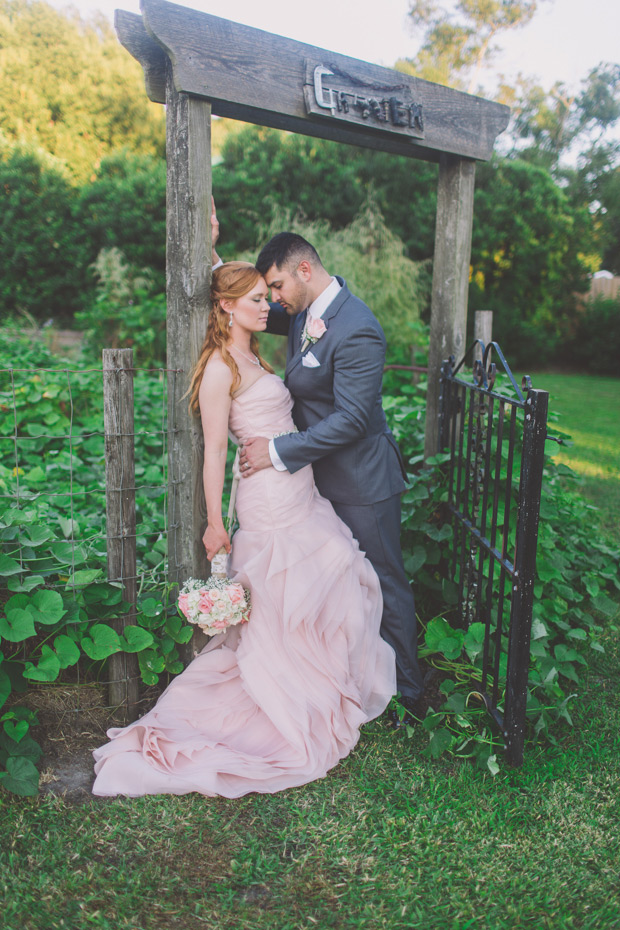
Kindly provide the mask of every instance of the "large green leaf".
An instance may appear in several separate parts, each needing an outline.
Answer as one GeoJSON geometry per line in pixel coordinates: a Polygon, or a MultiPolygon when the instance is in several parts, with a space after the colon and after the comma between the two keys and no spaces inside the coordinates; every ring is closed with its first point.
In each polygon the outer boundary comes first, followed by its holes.
{"type": "Polygon", "coordinates": [[[24,736],[29,732],[29,723],[24,720],[16,721],[10,720],[3,720],[3,728],[8,737],[18,743],[19,743],[24,736]]]}
{"type": "Polygon", "coordinates": [[[29,592],[40,585],[44,584],[44,578],[40,575],[32,574],[34,575],[26,575],[21,583],[16,577],[9,578],[7,582],[8,589],[14,592],[29,592]]]}
{"type": "Polygon", "coordinates": [[[7,736],[4,732],[0,732],[0,755],[2,764],[5,764],[8,757],[25,757],[35,764],[41,757],[43,752],[41,747],[29,734],[22,738],[20,742],[16,743],[7,736]]]}
{"type": "Polygon", "coordinates": [[[62,597],[58,592],[47,589],[41,589],[34,594],[27,608],[31,614],[36,623],[47,625],[52,625],[58,622],[66,613],[62,597]]]}
{"type": "Polygon", "coordinates": [[[485,629],[485,625],[479,622],[475,622],[470,625],[464,639],[464,647],[468,656],[473,663],[482,652],[484,647],[485,629]]]}
{"type": "Polygon", "coordinates": [[[12,558],[3,554],[0,557],[0,575],[7,576],[19,573],[23,570],[19,562],[12,558]]]}
{"type": "Polygon", "coordinates": [[[90,659],[97,660],[102,660],[117,652],[121,651],[121,644],[119,636],[112,628],[104,624],[95,624],[90,630],[90,636],[83,637],[80,644],[83,650],[90,659]]]}
{"type": "Polygon", "coordinates": [[[31,680],[40,681],[52,681],[56,680],[61,668],[60,660],[54,651],[45,643],[41,648],[41,657],[36,666],[30,662],[26,662],[24,673],[24,677],[31,680]]]}
{"type": "Polygon", "coordinates": [[[80,586],[90,584],[98,578],[102,576],[103,573],[101,569],[86,569],[77,571],[68,577],[67,587],[76,586],[80,586]]]}
{"type": "Polygon", "coordinates": [[[193,635],[194,630],[190,625],[186,625],[180,617],[170,617],[166,622],[165,628],[168,633],[176,643],[184,644],[190,641],[193,635]]]}
{"type": "Polygon", "coordinates": [[[133,625],[127,625],[124,629],[120,641],[122,650],[129,653],[136,653],[151,646],[154,642],[154,638],[152,634],[143,628],[133,625]]]}
{"type": "Polygon", "coordinates": [[[415,546],[411,555],[404,558],[404,566],[410,578],[415,578],[416,575],[419,569],[425,564],[427,557],[426,547],[422,545],[415,546]]]}
{"type": "Polygon", "coordinates": [[[74,641],[67,635],[61,634],[54,639],[54,648],[62,669],[66,668],[77,663],[80,656],[80,650],[74,641]]]}
{"type": "Polygon", "coordinates": [[[63,540],[58,540],[49,547],[52,554],[58,561],[64,565],[69,566],[80,564],[85,561],[85,554],[82,546],[73,544],[69,541],[63,540]]]}
{"type": "Polygon", "coordinates": [[[464,634],[462,630],[458,630],[452,629],[444,618],[439,617],[430,621],[427,628],[425,636],[425,648],[431,653],[439,652],[449,659],[453,659],[458,658],[462,651],[464,639],[464,634]]]}
{"type": "Polygon", "coordinates": [[[0,618],[0,636],[10,642],[21,642],[35,635],[35,629],[33,617],[30,612],[21,608],[16,608],[11,610],[7,610],[7,614],[6,618],[0,618]]]}
{"type": "Polygon", "coordinates": [[[444,728],[433,729],[428,748],[429,753],[433,758],[437,758],[455,742],[455,738],[449,729],[444,728]]]}
{"type": "Polygon", "coordinates": [[[602,594],[592,599],[592,604],[594,608],[610,618],[614,618],[618,612],[620,608],[618,604],[605,595],[602,594]]]}
{"type": "Polygon", "coordinates": [[[37,521],[37,514],[35,510],[22,510],[18,508],[8,508],[2,516],[2,521],[6,526],[11,525],[20,526],[25,525],[29,525],[37,521]]]}
{"type": "Polygon", "coordinates": [[[0,784],[9,791],[20,796],[29,797],[38,795],[39,773],[34,764],[29,759],[22,757],[10,757],[6,763],[6,771],[0,774],[0,784]]]}
{"type": "Polygon", "coordinates": [[[33,525],[28,527],[25,533],[25,538],[28,544],[29,545],[35,548],[42,545],[54,537],[53,532],[48,527],[37,525],[33,525]]]}
{"type": "Polygon", "coordinates": [[[161,614],[164,609],[163,605],[160,600],[153,597],[147,597],[140,600],[139,607],[143,614],[148,617],[153,617],[161,615],[161,614]]]}

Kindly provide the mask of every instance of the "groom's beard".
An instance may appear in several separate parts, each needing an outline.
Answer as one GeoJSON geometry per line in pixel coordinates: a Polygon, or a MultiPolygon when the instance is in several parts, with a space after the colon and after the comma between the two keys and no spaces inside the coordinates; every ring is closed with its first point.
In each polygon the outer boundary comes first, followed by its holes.
{"type": "Polygon", "coordinates": [[[290,288],[286,298],[281,298],[280,301],[283,305],[288,315],[295,316],[307,309],[309,303],[308,288],[306,284],[299,279],[296,279],[294,287],[290,288]]]}

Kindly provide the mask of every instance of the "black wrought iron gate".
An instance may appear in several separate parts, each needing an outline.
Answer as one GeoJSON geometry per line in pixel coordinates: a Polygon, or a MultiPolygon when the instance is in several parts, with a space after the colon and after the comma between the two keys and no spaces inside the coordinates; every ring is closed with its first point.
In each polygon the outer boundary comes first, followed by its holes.
{"type": "Polygon", "coordinates": [[[447,509],[454,529],[451,551],[450,576],[458,588],[458,611],[462,625],[468,627],[475,622],[484,623],[484,637],[481,694],[487,708],[504,734],[507,757],[512,764],[522,764],[537,541],[545,442],[547,430],[548,392],[533,389],[528,377],[519,389],[498,345],[476,342],[457,366],[453,356],[442,365],[440,411],[440,448],[449,452],[447,509]],[[474,362],[471,380],[466,379],[463,369],[466,362],[479,346],[483,359],[474,362]],[[501,361],[506,375],[498,381],[492,353],[501,361]]]}

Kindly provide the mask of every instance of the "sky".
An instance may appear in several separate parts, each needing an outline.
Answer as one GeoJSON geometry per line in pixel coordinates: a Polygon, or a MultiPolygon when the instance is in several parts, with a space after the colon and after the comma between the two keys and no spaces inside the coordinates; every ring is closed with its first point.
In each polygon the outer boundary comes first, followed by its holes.
{"type": "MultiPolygon", "coordinates": [[[[187,0],[183,5],[234,21],[356,58],[391,67],[399,57],[414,57],[418,45],[407,24],[408,0],[378,0],[376,12],[363,13],[361,5],[345,0],[312,0],[310,7],[287,0],[187,0]]],[[[529,77],[536,77],[547,91],[558,79],[574,89],[600,61],[620,62],[620,0],[545,0],[529,25],[500,38],[501,51],[490,72],[481,80],[490,96],[500,73],[513,78],[520,72],[529,77]]],[[[139,0],[73,0],[71,4],[84,16],[98,10],[112,19],[115,7],[139,13],[139,0]]],[[[50,0],[53,6],[60,8],[68,6],[66,0],[50,0]]]]}

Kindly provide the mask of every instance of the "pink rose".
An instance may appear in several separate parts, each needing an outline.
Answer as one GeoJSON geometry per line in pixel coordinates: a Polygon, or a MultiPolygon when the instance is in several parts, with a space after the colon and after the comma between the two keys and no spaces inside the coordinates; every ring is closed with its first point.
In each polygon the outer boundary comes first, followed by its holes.
{"type": "Polygon", "coordinates": [[[223,620],[218,620],[213,623],[212,626],[217,629],[226,629],[228,625],[227,621],[223,620]]]}
{"type": "Polygon", "coordinates": [[[199,611],[202,613],[208,613],[212,609],[213,605],[213,601],[208,591],[201,592],[201,595],[198,604],[199,611]]]}
{"type": "Polygon", "coordinates": [[[210,596],[211,598],[213,603],[221,599],[221,593],[218,589],[214,589],[210,592],[210,596]]]}
{"type": "Polygon", "coordinates": [[[190,614],[190,610],[188,600],[188,593],[180,593],[178,600],[178,606],[186,618],[189,618],[190,614]]]}
{"type": "Polygon", "coordinates": [[[306,337],[315,343],[326,331],[326,326],[322,318],[316,318],[310,317],[306,324],[306,337]]]}
{"type": "Polygon", "coordinates": [[[231,604],[238,604],[243,600],[244,596],[244,590],[242,586],[238,584],[234,584],[227,587],[226,591],[231,604]]]}

